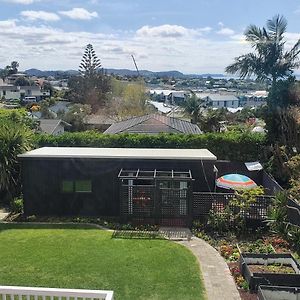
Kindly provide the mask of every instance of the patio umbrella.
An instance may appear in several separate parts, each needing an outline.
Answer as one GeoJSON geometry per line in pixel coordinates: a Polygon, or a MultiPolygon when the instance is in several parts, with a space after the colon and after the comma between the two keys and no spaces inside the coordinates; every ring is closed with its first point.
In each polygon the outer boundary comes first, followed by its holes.
{"type": "Polygon", "coordinates": [[[216,186],[221,188],[228,189],[236,190],[241,189],[251,189],[257,187],[257,184],[250,178],[244,175],[238,174],[228,174],[216,179],[216,186]]]}

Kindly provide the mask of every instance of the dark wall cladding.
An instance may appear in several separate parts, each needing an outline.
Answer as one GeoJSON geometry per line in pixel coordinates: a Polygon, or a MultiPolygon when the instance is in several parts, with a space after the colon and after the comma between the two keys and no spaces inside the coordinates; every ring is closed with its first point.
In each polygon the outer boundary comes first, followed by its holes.
{"type": "Polygon", "coordinates": [[[22,160],[23,191],[24,197],[24,210],[27,215],[37,214],[38,215],[79,215],[120,216],[120,183],[118,177],[120,169],[129,170],[141,169],[142,170],[162,170],[186,171],[191,170],[193,180],[193,192],[209,192],[214,191],[216,175],[219,177],[225,174],[232,173],[237,173],[246,175],[253,179],[259,185],[264,185],[267,189],[267,194],[273,194],[271,191],[278,189],[278,184],[266,175],[264,171],[248,171],[243,163],[223,161],[170,160],[103,159],[80,159],[64,158],[58,159],[33,158],[22,160]],[[79,180],[91,180],[92,192],[62,192],[62,185],[65,180],[71,182],[75,182],[79,180]],[[214,174],[214,165],[218,168],[218,173],[214,174]]]}
{"type": "Polygon", "coordinates": [[[202,163],[198,161],[178,160],[151,160],[107,159],[26,159],[22,161],[23,173],[23,182],[24,206],[25,214],[29,215],[33,214],[48,215],[96,215],[119,216],[120,210],[120,189],[118,175],[120,169],[166,170],[183,171],[191,170],[194,181],[194,189],[201,191],[209,191],[214,185],[213,162],[205,161],[202,163]],[[92,184],[92,193],[66,193],[62,192],[62,184],[63,180],[73,181],[80,180],[91,180],[92,184]]]}

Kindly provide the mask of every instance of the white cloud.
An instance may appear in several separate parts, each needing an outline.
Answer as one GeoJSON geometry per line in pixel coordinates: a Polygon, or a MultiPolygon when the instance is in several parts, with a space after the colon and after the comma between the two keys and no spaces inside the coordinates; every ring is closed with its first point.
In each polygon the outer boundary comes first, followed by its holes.
{"type": "Polygon", "coordinates": [[[208,27],[205,27],[198,29],[199,31],[207,33],[212,31],[212,28],[207,26],[208,27]]]}
{"type": "Polygon", "coordinates": [[[28,5],[34,3],[34,2],[38,2],[41,0],[4,0],[4,2],[6,2],[20,4],[28,5]]]}
{"type": "Polygon", "coordinates": [[[96,11],[92,12],[90,12],[83,8],[73,8],[72,10],[66,11],[59,11],[60,14],[68,17],[72,19],[79,20],[89,20],[93,18],[97,18],[98,17],[98,13],[96,11]]]}
{"type": "Polygon", "coordinates": [[[228,36],[236,34],[235,33],[235,31],[230,28],[226,27],[221,28],[218,32],[217,30],[217,34],[224,35],[228,36]]]}
{"type": "Polygon", "coordinates": [[[26,18],[28,20],[32,21],[36,20],[51,21],[56,21],[60,20],[60,18],[57,14],[49,12],[44,11],[40,11],[26,10],[27,11],[22,11],[20,14],[21,16],[26,18]]]}
{"type": "MultiPolygon", "coordinates": [[[[224,68],[233,61],[234,57],[251,51],[251,46],[243,41],[243,36],[239,34],[234,35],[222,42],[216,40],[214,35],[210,39],[210,35],[197,29],[183,27],[178,30],[179,38],[168,38],[170,33],[167,29],[167,37],[165,31],[161,36],[158,30],[150,33],[156,35],[154,39],[152,35],[140,36],[135,32],[118,31],[113,34],[94,33],[83,31],[66,31],[50,26],[32,24],[14,20],[1,20],[0,25],[0,40],[3,41],[0,50],[1,63],[0,67],[9,64],[11,60],[19,61],[22,70],[30,68],[49,69],[55,70],[60,69],[77,69],[84,51],[85,46],[89,43],[93,44],[95,50],[104,68],[124,68],[135,69],[130,55],[134,54],[140,69],[147,69],[156,71],[176,69],[188,73],[215,73],[224,72],[224,68]]],[[[293,33],[286,34],[287,46],[296,40],[299,34],[293,33]]]]}
{"type": "Polygon", "coordinates": [[[165,24],[166,25],[157,26],[153,26],[153,27],[146,25],[137,30],[136,35],[139,37],[146,37],[144,38],[151,37],[173,38],[178,38],[190,36],[202,35],[202,33],[207,33],[211,31],[211,28],[209,27],[200,28],[196,29],[190,29],[182,26],[165,24]]]}
{"type": "Polygon", "coordinates": [[[0,21],[0,29],[3,29],[12,28],[16,26],[16,24],[15,20],[2,20],[4,21],[0,21]]]}
{"type": "Polygon", "coordinates": [[[171,37],[175,38],[177,37],[181,37],[187,34],[188,30],[185,27],[176,25],[170,25],[166,24],[168,25],[164,25],[152,27],[148,26],[144,26],[138,30],[137,29],[137,34],[138,36],[147,37],[171,37]]]}

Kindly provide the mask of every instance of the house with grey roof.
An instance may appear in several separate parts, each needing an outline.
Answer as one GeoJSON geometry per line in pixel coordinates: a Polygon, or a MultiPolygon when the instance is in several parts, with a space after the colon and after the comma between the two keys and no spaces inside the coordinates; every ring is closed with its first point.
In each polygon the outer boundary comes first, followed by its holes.
{"type": "Polygon", "coordinates": [[[202,133],[200,129],[197,125],[187,121],[167,116],[156,114],[143,115],[145,116],[136,117],[123,121],[112,124],[104,133],[108,134],[129,133],[157,134],[162,133],[170,133],[193,134],[200,134],[202,133]]]}
{"type": "Polygon", "coordinates": [[[4,98],[7,100],[12,100],[16,99],[30,102],[34,102],[39,101],[48,97],[50,97],[50,91],[42,91],[40,86],[21,86],[7,85],[3,85],[1,86],[0,87],[0,98],[4,98]]]}
{"type": "Polygon", "coordinates": [[[205,101],[208,107],[209,106],[215,108],[238,108],[240,103],[240,101],[235,95],[231,94],[226,94],[212,93],[208,94],[204,93],[199,93],[195,95],[201,99],[205,101]]]}
{"type": "Polygon", "coordinates": [[[39,119],[40,124],[39,125],[40,131],[43,133],[45,133],[53,135],[59,135],[64,133],[66,127],[71,127],[71,125],[64,121],[59,119],[39,119]]]}
{"type": "Polygon", "coordinates": [[[102,132],[108,129],[115,121],[116,120],[114,120],[105,114],[102,114],[98,112],[97,114],[88,115],[84,120],[84,124],[87,130],[97,130],[101,132],[102,132]]]}

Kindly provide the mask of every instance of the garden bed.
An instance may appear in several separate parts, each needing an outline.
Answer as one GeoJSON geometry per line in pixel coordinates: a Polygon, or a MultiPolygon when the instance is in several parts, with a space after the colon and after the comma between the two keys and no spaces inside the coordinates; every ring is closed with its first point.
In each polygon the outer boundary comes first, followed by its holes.
{"type": "Polygon", "coordinates": [[[291,254],[264,254],[242,253],[240,257],[239,264],[240,272],[248,284],[251,292],[257,291],[259,285],[291,286],[296,287],[300,287],[300,265],[291,254]],[[291,273],[291,269],[295,270],[291,273]]]}
{"type": "Polygon", "coordinates": [[[235,281],[242,300],[257,300],[257,295],[251,292],[250,294],[248,282],[243,277],[240,270],[238,261],[240,256],[240,252],[245,253],[268,254],[283,253],[287,254],[288,253],[292,254],[299,262],[299,257],[292,245],[288,241],[277,234],[266,232],[268,231],[258,231],[242,236],[238,236],[232,233],[221,234],[213,232],[205,232],[200,226],[192,231],[198,237],[203,239],[213,246],[221,255],[224,258],[228,265],[232,275],[235,281]]]}
{"type": "Polygon", "coordinates": [[[280,265],[275,264],[265,265],[255,264],[253,264],[248,265],[248,267],[251,273],[272,273],[291,274],[296,274],[295,270],[290,265],[286,265],[278,264],[280,265]]]}
{"type": "Polygon", "coordinates": [[[280,300],[296,300],[300,299],[300,290],[299,288],[289,287],[269,286],[261,286],[258,288],[258,292],[257,296],[258,300],[275,300],[273,299],[280,300]]]}

